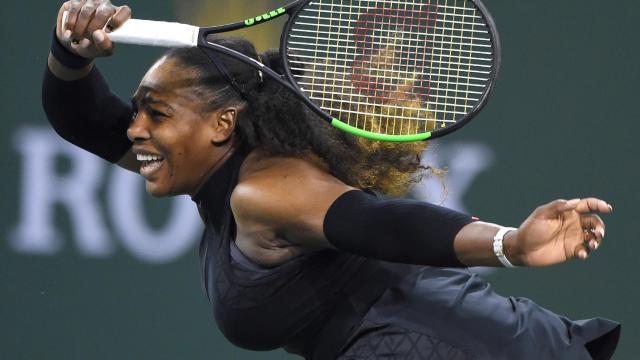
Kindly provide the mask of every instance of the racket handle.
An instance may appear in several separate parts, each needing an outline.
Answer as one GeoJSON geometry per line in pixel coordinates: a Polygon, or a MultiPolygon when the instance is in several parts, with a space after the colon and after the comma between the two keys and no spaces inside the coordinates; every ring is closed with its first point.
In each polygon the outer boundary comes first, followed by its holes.
{"type": "MultiPolygon", "coordinates": [[[[199,27],[180,23],[157,21],[134,19],[129,19],[122,26],[107,34],[113,42],[122,43],[162,47],[193,47],[197,46],[199,27]]],[[[62,24],[66,23],[68,11],[64,11],[63,15],[62,24]]]]}

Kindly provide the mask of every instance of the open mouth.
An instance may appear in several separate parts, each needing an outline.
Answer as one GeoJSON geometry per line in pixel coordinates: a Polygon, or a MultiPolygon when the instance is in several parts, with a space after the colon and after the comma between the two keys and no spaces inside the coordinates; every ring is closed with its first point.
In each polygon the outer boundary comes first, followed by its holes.
{"type": "Polygon", "coordinates": [[[141,162],[140,170],[140,174],[145,177],[150,177],[159,170],[163,163],[164,159],[163,157],[156,155],[151,155],[137,154],[137,160],[141,162]]]}

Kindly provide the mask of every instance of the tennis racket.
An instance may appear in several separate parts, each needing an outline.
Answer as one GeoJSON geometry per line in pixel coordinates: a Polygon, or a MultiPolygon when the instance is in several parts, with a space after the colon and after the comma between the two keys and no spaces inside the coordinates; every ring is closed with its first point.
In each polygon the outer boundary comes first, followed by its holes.
{"type": "Polygon", "coordinates": [[[241,22],[209,27],[197,27],[184,24],[131,19],[109,35],[114,42],[167,47],[205,47],[234,58],[258,69],[292,91],[323,119],[335,127],[352,134],[373,140],[392,141],[418,141],[445,135],[467,124],[485,105],[499,71],[501,51],[498,34],[491,16],[480,0],[300,0],[241,22]],[[285,74],[281,76],[258,61],[226,47],[207,41],[207,36],[262,24],[285,14],[289,16],[281,36],[280,51],[285,63],[285,74]]]}

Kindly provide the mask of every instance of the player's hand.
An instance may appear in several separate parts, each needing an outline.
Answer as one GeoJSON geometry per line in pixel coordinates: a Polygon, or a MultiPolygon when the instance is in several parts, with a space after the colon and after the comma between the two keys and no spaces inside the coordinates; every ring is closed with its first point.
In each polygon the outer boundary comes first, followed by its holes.
{"type": "Polygon", "coordinates": [[[107,34],[120,26],[131,17],[131,9],[127,6],[116,7],[108,0],[72,0],[64,3],[60,9],[57,18],[56,35],[63,45],[72,52],[89,59],[113,54],[114,45],[107,34]],[[68,11],[66,22],[62,24],[64,11],[68,11]]]}
{"type": "Polygon", "coordinates": [[[592,251],[597,250],[602,243],[605,231],[604,221],[595,213],[610,213],[612,209],[611,205],[602,200],[594,198],[584,198],[586,199],[557,200],[537,208],[522,224],[514,234],[516,237],[515,241],[521,264],[528,266],[545,266],[560,263],[575,258],[586,259],[592,251]]]}

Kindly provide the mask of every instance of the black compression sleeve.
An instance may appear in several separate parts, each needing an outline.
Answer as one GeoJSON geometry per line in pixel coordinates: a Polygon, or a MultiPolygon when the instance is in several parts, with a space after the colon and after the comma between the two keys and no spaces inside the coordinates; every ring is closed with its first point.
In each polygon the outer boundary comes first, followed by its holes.
{"type": "Polygon", "coordinates": [[[446,208],[419,201],[403,199],[379,199],[374,196],[359,190],[352,190],[340,196],[330,207],[324,219],[323,229],[326,239],[337,248],[354,254],[386,261],[425,265],[456,267],[465,267],[455,256],[453,245],[455,237],[462,227],[474,221],[472,217],[446,208]]]}
{"type": "Polygon", "coordinates": [[[42,104],[49,121],[57,133],[66,140],[113,163],[121,159],[131,146],[131,142],[127,139],[126,132],[133,113],[131,106],[112,93],[99,71],[94,67],[87,76],[75,81],[65,81],[56,77],[47,67],[45,72],[42,89],[42,104]]]}

